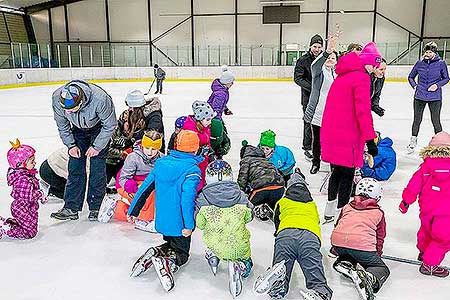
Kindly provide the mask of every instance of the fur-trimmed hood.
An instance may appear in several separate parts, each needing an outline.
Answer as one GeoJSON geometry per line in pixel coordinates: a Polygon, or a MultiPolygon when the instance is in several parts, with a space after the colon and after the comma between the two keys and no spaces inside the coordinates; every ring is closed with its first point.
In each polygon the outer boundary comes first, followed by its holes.
{"type": "Polygon", "coordinates": [[[450,146],[427,146],[421,150],[420,155],[422,159],[429,158],[450,158],[450,146]]]}

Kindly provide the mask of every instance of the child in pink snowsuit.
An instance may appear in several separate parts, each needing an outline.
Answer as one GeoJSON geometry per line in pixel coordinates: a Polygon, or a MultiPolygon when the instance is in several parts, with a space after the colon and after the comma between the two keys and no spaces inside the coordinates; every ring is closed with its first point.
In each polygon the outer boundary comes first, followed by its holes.
{"type": "Polygon", "coordinates": [[[12,190],[11,195],[14,199],[11,205],[11,210],[12,218],[5,219],[0,216],[0,239],[3,234],[13,238],[24,239],[30,239],[36,236],[38,229],[38,210],[39,206],[38,201],[42,203],[46,203],[46,197],[44,193],[40,188],[39,182],[36,177],[37,171],[35,168],[35,150],[30,146],[20,144],[19,139],[14,143],[11,142],[12,148],[7,152],[7,157],[10,167],[7,173],[7,182],[8,186],[12,186],[12,190]]]}
{"type": "Polygon", "coordinates": [[[403,200],[400,204],[399,208],[402,213],[406,213],[410,204],[414,203],[419,196],[420,215],[421,226],[417,234],[417,247],[420,252],[418,259],[423,261],[419,271],[425,275],[431,275],[441,277],[447,277],[450,271],[438,265],[443,261],[446,253],[450,250],[450,135],[445,132],[440,132],[431,139],[429,146],[424,148],[421,152],[421,156],[424,160],[419,169],[412,177],[404,191],[402,196],[403,200]]]}

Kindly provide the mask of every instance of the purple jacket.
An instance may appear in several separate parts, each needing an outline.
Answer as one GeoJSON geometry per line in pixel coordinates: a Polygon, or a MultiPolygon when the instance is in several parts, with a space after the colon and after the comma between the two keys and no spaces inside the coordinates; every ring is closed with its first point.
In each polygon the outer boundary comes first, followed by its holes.
{"type": "Polygon", "coordinates": [[[442,100],[442,87],[448,83],[449,79],[448,70],[445,61],[441,60],[437,53],[433,59],[424,59],[420,60],[415,64],[408,77],[409,82],[412,87],[416,87],[415,95],[415,99],[426,101],[438,101],[442,100]],[[439,88],[433,92],[427,90],[432,84],[437,84],[439,88]],[[418,82],[414,79],[418,76],[418,82]]]}
{"type": "Polygon", "coordinates": [[[220,120],[222,120],[222,114],[227,108],[227,104],[229,100],[229,93],[228,89],[219,82],[219,79],[215,79],[212,83],[211,88],[213,92],[212,93],[207,102],[217,114],[216,118],[220,120]]]}

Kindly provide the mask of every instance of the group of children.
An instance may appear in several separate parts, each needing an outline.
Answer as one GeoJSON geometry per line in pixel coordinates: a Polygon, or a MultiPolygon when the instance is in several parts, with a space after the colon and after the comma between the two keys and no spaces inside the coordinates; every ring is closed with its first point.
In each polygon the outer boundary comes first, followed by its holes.
{"type": "MultiPolygon", "coordinates": [[[[162,154],[164,136],[158,131],[148,131],[132,145],[132,150],[122,154],[126,157],[116,179],[116,188],[122,200],[114,202],[115,219],[136,223],[143,221],[142,228],[162,234],[165,243],[148,249],[133,265],[131,276],[139,276],[153,266],[165,290],[170,291],[175,285],[173,274],[189,260],[192,231],[197,228],[203,231],[203,239],[206,246],[205,257],[215,276],[221,261],[226,262],[229,276],[229,290],[234,298],[242,292],[242,280],[250,275],[253,264],[251,256],[250,233],[246,226],[255,216],[262,220],[272,219],[275,226],[274,254],[271,267],[258,277],[254,285],[254,291],[259,294],[269,294],[272,299],[282,299],[287,293],[294,263],[298,262],[304,274],[307,289],[299,291],[305,300],[330,300],[333,292],[327,283],[322,262],[319,212],[302,173],[297,167],[293,154],[288,148],[276,144],[274,131],[264,131],[257,146],[249,145],[246,140],[241,143],[239,177],[234,181],[232,167],[222,158],[230,150],[230,142],[221,115],[231,113],[227,107],[229,89],[235,79],[229,71],[224,71],[221,77],[213,82],[213,94],[207,102],[197,101],[192,104],[193,115],[178,118],[175,123],[175,132],[170,138],[167,155],[162,154]]],[[[331,252],[338,257],[333,268],[352,281],[364,299],[373,299],[390,274],[381,257],[386,230],[384,213],[379,205],[382,195],[381,183],[370,177],[358,181],[354,198],[340,213],[331,237],[331,252]]],[[[439,265],[450,248],[450,235],[446,225],[450,225],[450,135],[441,131],[421,153],[424,161],[404,191],[399,211],[406,213],[409,206],[419,198],[421,225],[418,236],[419,259],[423,261],[420,270],[422,274],[446,277],[449,271],[439,265]]],[[[46,192],[42,190],[36,177],[34,149],[17,141],[8,152],[8,185],[12,187],[11,219],[0,218],[0,239],[2,235],[22,239],[33,238],[37,233],[39,202],[47,202],[46,192]]]]}

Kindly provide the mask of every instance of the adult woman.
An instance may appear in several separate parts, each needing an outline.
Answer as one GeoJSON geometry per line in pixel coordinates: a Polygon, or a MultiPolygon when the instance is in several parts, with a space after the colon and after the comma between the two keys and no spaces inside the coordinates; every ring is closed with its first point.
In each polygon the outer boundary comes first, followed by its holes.
{"type": "Polygon", "coordinates": [[[312,89],[308,105],[305,112],[304,119],[306,122],[311,124],[313,137],[312,150],[313,153],[312,166],[309,173],[316,174],[320,168],[320,157],[321,153],[320,136],[320,129],[322,125],[322,118],[327,96],[331,86],[336,76],[335,70],[335,66],[337,62],[337,53],[335,50],[338,35],[329,37],[326,51],[321,53],[313,62],[311,66],[312,78],[312,89]]]}
{"type": "Polygon", "coordinates": [[[422,120],[424,110],[426,105],[428,104],[435,133],[442,131],[442,128],[440,120],[440,115],[442,104],[442,87],[449,82],[449,77],[446,63],[441,59],[437,53],[437,46],[435,42],[430,42],[425,45],[424,50],[423,58],[415,64],[408,77],[410,85],[415,89],[414,102],[414,119],[412,127],[412,134],[409,145],[407,147],[408,153],[413,153],[417,143],[417,138],[422,120]],[[418,82],[414,79],[418,76],[418,82]]]}
{"type": "MultiPolygon", "coordinates": [[[[133,145],[136,141],[141,140],[146,130],[154,130],[164,135],[164,128],[162,119],[161,102],[157,97],[149,97],[146,99],[141,91],[137,90],[133,90],[128,93],[125,101],[128,107],[120,116],[118,121],[118,125],[112,136],[107,158],[107,177],[108,183],[114,177],[122,167],[127,154],[131,152],[133,145]]],[[[165,145],[164,138],[161,150],[164,153],[165,145]]]]}
{"type": "Polygon", "coordinates": [[[371,42],[364,47],[359,55],[353,51],[341,57],[336,67],[337,77],[330,88],[325,106],[320,136],[321,140],[322,156],[323,161],[331,162],[332,172],[330,178],[328,192],[328,200],[325,212],[325,220],[334,219],[337,209],[342,207],[348,203],[352,187],[355,168],[363,165],[364,144],[367,144],[369,154],[377,156],[377,149],[373,140],[376,136],[373,126],[373,121],[371,111],[370,88],[370,74],[376,68],[380,66],[381,56],[375,44],[371,42]]]}

